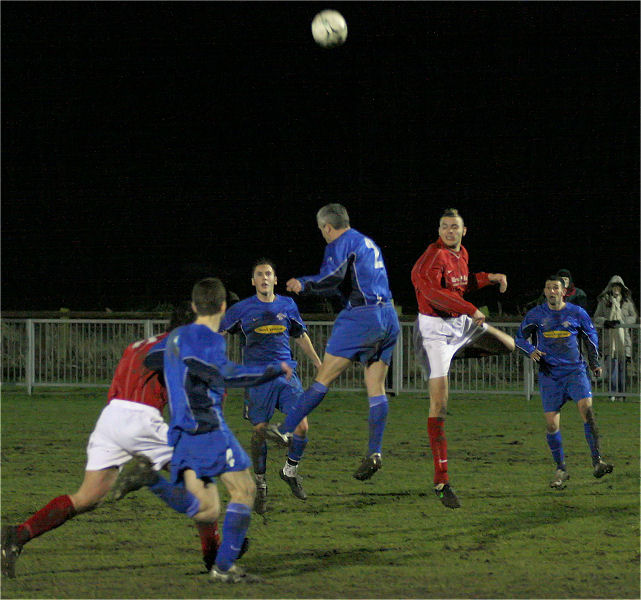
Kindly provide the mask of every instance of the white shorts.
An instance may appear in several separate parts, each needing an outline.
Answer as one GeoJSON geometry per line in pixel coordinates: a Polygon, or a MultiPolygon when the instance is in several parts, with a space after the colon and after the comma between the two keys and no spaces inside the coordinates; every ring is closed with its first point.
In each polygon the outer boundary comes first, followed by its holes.
{"type": "Polygon", "coordinates": [[[483,335],[487,327],[485,323],[480,326],[476,325],[470,316],[464,315],[447,319],[419,314],[414,329],[414,343],[416,355],[426,379],[443,377],[448,374],[451,361],[457,352],[483,335]]]}
{"type": "Polygon", "coordinates": [[[87,461],[86,470],[100,470],[110,467],[120,467],[131,459],[133,454],[144,454],[154,463],[154,469],[159,470],[171,460],[173,449],[167,442],[168,427],[158,410],[150,406],[125,400],[113,399],[103,410],[89,439],[87,446],[87,461]]]}

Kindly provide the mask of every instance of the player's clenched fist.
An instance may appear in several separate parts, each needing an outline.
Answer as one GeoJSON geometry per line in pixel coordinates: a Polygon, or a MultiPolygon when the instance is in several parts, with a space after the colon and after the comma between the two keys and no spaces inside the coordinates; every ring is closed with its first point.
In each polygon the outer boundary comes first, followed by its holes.
{"type": "Polygon", "coordinates": [[[489,273],[488,276],[489,281],[499,284],[499,292],[504,293],[507,288],[507,278],[505,274],[495,273],[489,273]]]}
{"type": "Polygon", "coordinates": [[[302,285],[298,279],[292,278],[286,282],[286,288],[288,292],[299,293],[302,291],[302,285]]]}

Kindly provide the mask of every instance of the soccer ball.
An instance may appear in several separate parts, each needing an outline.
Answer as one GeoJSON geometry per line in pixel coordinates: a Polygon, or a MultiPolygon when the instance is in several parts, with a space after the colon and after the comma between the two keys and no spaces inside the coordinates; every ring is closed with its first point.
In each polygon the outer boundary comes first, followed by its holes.
{"type": "Polygon", "coordinates": [[[345,41],[347,37],[347,25],[345,20],[339,12],[334,10],[325,10],[318,13],[312,21],[311,28],[313,37],[317,44],[325,48],[331,48],[342,45],[345,41]]]}

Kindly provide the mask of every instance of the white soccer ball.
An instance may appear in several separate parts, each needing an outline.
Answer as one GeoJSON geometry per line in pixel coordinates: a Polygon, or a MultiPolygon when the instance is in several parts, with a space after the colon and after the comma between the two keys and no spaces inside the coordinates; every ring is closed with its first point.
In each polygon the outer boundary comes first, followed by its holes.
{"type": "Polygon", "coordinates": [[[347,25],[345,19],[338,11],[332,10],[323,10],[317,14],[312,21],[311,28],[313,37],[317,44],[325,48],[330,48],[342,45],[345,41],[347,37],[347,25]]]}

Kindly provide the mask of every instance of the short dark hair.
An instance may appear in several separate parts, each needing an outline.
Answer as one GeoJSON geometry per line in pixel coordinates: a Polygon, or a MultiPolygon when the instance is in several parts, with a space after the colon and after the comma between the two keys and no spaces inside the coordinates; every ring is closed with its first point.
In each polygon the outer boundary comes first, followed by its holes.
{"type": "Polygon", "coordinates": [[[261,265],[270,265],[276,275],[276,267],[274,262],[270,259],[265,257],[261,257],[255,261],[252,266],[251,274],[252,278],[257,267],[261,265]]]}
{"type": "Polygon", "coordinates": [[[456,208],[446,208],[439,219],[439,223],[441,219],[446,217],[459,218],[464,222],[462,216],[456,208]]]}
{"type": "Polygon", "coordinates": [[[553,274],[548,276],[545,281],[556,281],[560,282],[562,287],[565,288],[565,283],[562,278],[562,277],[557,274],[553,274]]]}
{"type": "Polygon", "coordinates": [[[220,279],[216,278],[206,278],[197,282],[192,289],[192,301],[195,306],[197,315],[200,316],[207,316],[214,315],[221,312],[223,302],[226,300],[226,290],[220,279]]]}
{"type": "Polygon", "coordinates": [[[350,222],[347,210],[344,206],[338,203],[333,203],[323,206],[317,213],[317,221],[319,225],[329,224],[336,229],[342,229],[350,227],[350,222]]]}

